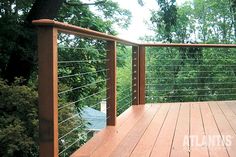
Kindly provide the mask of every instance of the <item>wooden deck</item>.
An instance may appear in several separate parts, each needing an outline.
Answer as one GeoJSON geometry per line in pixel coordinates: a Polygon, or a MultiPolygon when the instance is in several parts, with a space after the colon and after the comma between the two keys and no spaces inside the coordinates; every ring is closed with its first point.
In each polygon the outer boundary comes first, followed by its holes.
{"type": "Polygon", "coordinates": [[[118,117],[118,124],[114,127],[107,127],[96,135],[72,155],[72,157],[86,157],[90,156],[95,157],[124,157],[128,156],[135,157],[167,157],[171,156],[176,157],[203,157],[207,156],[228,157],[236,157],[236,101],[220,101],[216,102],[180,103],[147,104],[131,107],[118,117]]]}

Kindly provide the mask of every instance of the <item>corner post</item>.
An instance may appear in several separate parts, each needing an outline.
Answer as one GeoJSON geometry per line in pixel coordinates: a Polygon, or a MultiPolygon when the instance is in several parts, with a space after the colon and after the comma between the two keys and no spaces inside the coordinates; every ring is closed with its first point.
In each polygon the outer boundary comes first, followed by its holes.
{"type": "Polygon", "coordinates": [[[139,48],[139,104],[145,104],[145,75],[146,77],[145,72],[145,46],[140,45],[139,48]]]}
{"type": "Polygon", "coordinates": [[[108,68],[107,75],[107,125],[114,126],[116,125],[116,110],[117,106],[116,97],[116,41],[108,41],[107,50],[107,70],[108,68]]]}
{"type": "Polygon", "coordinates": [[[39,80],[39,123],[40,153],[40,157],[58,157],[58,99],[58,72],[57,40],[58,33],[57,29],[51,26],[39,26],[38,31],[38,46],[39,80]]]}
{"type": "Polygon", "coordinates": [[[132,46],[132,98],[133,102],[132,100],[132,105],[139,105],[139,47],[137,46],[132,46]]]}

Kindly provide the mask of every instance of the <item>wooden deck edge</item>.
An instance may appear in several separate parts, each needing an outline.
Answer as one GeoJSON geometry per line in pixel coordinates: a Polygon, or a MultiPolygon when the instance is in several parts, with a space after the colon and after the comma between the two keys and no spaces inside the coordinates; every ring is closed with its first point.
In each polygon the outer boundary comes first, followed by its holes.
{"type": "Polygon", "coordinates": [[[108,126],[103,129],[95,135],[82,146],[71,155],[70,157],[87,157],[89,156],[103,144],[103,143],[101,140],[106,137],[108,133],[114,131],[114,130],[119,128],[127,119],[131,114],[130,114],[134,109],[134,108],[139,110],[142,109],[146,110],[150,108],[152,104],[148,104],[146,105],[135,105],[131,106],[120,115],[117,118],[117,125],[115,126],[108,126]]]}

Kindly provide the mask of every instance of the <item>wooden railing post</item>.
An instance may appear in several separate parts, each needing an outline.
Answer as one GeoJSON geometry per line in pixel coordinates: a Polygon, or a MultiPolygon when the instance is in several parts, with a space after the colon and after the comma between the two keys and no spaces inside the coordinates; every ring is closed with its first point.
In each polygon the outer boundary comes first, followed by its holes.
{"type": "Polygon", "coordinates": [[[133,99],[132,104],[133,105],[139,105],[139,47],[137,46],[133,46],[132,49],[132,101],[133,99]]]}
{"type": "Polygon", "coordinates": [[[40,142],[39,140],[40,146],[40,157],[58,157],[58,75],[57,71],[58,69],[57,64],[58,60],[57,55],[57,36],[58,34],[57,29],[49,26],[39,26],[38,31],[38,56],[39,62],[38,60],[39,66],[39,134],[40,142]]]}
{"type": "Polygon", "coordinates": [[[145,104],[145,46],[139,46],[139,104],[145,104]]]}
{"type": "Polygon", "coordinates": [[[112,126],[116,125],[116,106],[117,108],[116,99],[116,42],[114,41],[108,41],[107,54],[107,70],[108,68],[107,75],[107,79],[108,77],[107,84],[107,125],[111,125],[112,126]]]}

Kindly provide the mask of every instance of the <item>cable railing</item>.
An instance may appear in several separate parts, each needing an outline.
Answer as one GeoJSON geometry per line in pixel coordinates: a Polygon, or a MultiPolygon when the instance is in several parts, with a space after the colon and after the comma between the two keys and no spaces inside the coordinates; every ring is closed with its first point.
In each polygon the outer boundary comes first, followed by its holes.
{"type": "Polygon", "coordinates": [[[140,44],[121,39],[114,36],[51,20],[38,20],[33,22],[38,28],[39,79],[39,118],[40,146],[40,157],[48,157],[69,156],[74,152],[97,132],[104,127],[116,125],[117,116],[121,114],[132,105],[142,105],[146,103],[156,102],[194,101],[217,100],[230,100],[236,98],[236,81],[235,77],[236,69],[236,55],[235,51],[236,45],[230,44],[140,44]],[[103,127],[97,128],[93,123],[103,127]]]}
{"type": "Polygon", "coordinates": [[[58,93],[58,127],[59,133],[58,137],[59,145],[59,156],[69,156],[82,145],[87,141],[98,131],[102,129],[106,126],[106,122],[109,117],[106,114],[106,109],[105,112],[100,109],[106,108],[107,100],[106,96],[107,94],[106,82],[110,80],[107,76],[107,71],[110,69],[106,67],[106,62],[110,61],[106,57],[107,52],[105,48],[98,50],[96,47],[104,45],[103,41],[96,40],[89,38],[83,38],[73,35],[68,36],[60,32],[57,39],[62,41],[58,45],[58,86],[59,84],[58,93]]]}
{"type": "Polygon", "coordinates": [[[228,48],[198,48],[194,47],[184,48],[182,47],[176,48],[163,47],[158,49],[154,48],[147,48],[146,69],[146,102],[174,102],[197,101],[231,100],[235,99],[236,95],[236,73],[235,69],[236,65],[236,49],[228,48]]]}
{"type": "Polygon", "coordinates": [[[132,59],[133,47],[136,47],[136,53],[138,44],[109,35],[54,21],[50,20],[39,20],[34,22],[38,27],[38,37],[39,69],[39,99],[40,133],[41,138],[40,145],[40,156],[44,157],[69,156],[94,135],[94,134],[108,125],[112,126],[116,125],[116,117],[133,104],[137,96],[134,96],[132,85],[134,76],[132,66],[133,64],[132,59]],[[123,76],[119,74],[126,72],[123,76]]]}
{"type": "Polygon", "coordinates": [[[117,63],[117,115],[119,115],[132,105],[133,101],[132,100],[132,47],[119,44],[117,50],[117,59],[116,57],[117,63]]]}

